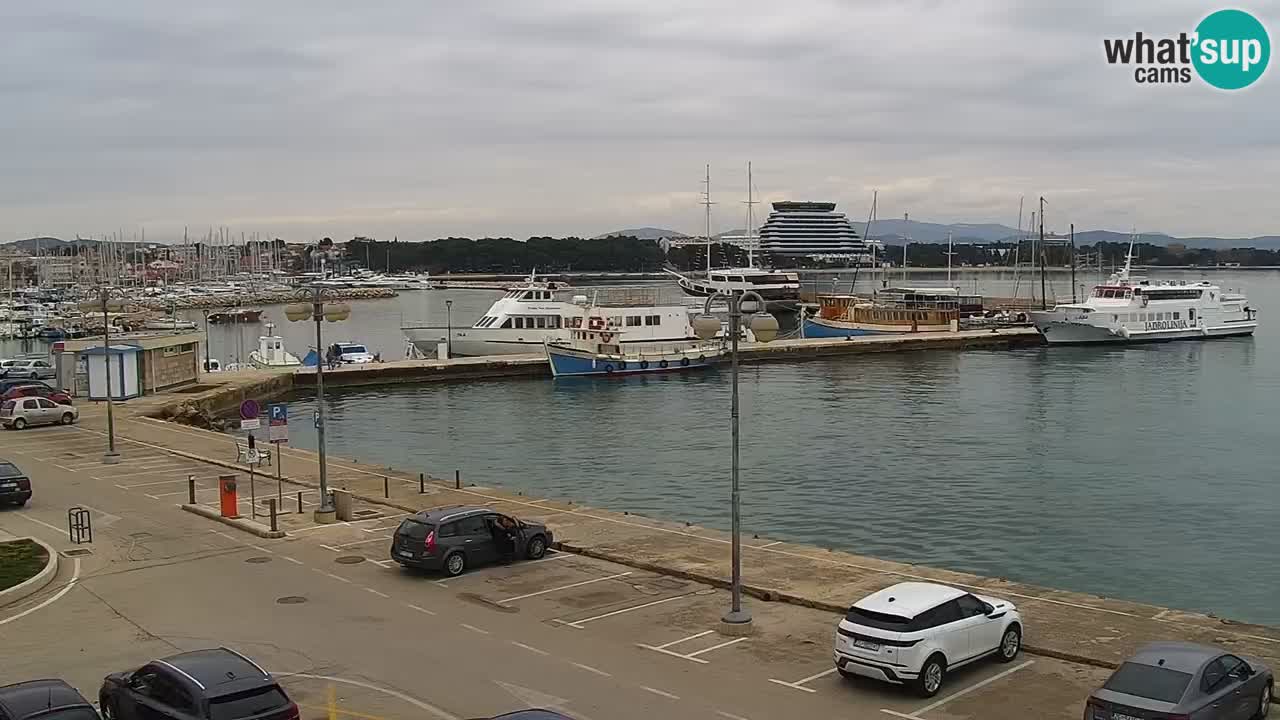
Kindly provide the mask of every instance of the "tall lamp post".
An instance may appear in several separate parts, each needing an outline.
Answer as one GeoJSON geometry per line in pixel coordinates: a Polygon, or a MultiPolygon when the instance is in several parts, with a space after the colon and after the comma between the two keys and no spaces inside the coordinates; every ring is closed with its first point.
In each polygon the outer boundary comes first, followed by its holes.
{"type": "Polygon", "coordinates": [[[114,464],[119,462],[119,454],[116,448],[114,432],[113,397],[111,382],[110,353],[110,324],[109,312],[122,312],[125,308],[127,303],[121,298],[122,290],[104,286],[98,289],[98,297],[93,300],[88,300],[78,305],[82,312],[91,313],[101,310],[104,324],[103,333],[104,362],[106,385],[106,398],[108,437],[108,446],[103,458],[104,464],[114,464]]]}
{"type": "Polygon", "coordinates": [[[452,299],[446,299],[447,326],[446,345],[446,354],[452,359],[451,344],[452,337],[451,314],[452,299]]]}
{"type": "Polygon", "coordinates": [[[351,313],[348,304],[337,302],[325,303],[326,290],[317,286],[312,286],[307,290],[303,301],[287,305],[284,312],[290,322],[315,320],[317,408],[316,417],[319,463],[319,479],[320,505],[313,515],[316,523],[332,523],[335,519],[335,511],[328,491],[327,478],[324,408],[325,402],[323,379],[324,363],[321,321],[337,322],[347,319],[351,313]]]}
{"type": "Polygon", "coordinates": [[[695,334],[704,341],[714,339],[721,329],[720,320],[711,314],[712,304],[719,299],[727,300],[729,307],[729,331],[731,347],[731,379],[732,389],[731,412],[731,534],[732,575],[731,584],[731,609],[722,619],[723,623],[741,628],[749,625],[752,619],[749,610],[742,607],[740,495],[739,474],[739,364],[738,349],[742,314],[750,316],[749,325],[757,341],[770,342],[777,337],[779,325],[775,317],[765,311],[765,300],[753,290],[740,293],[715,293],[706,300],[703,314],[697,317],[693,323],[695,334]]]}
{"type": "Polygon", "coordinates": [[[206,308],[202,311],[204,316],[205,344],[205,354],[204,369],[205,373],[211,372],[210,337],[210,329],[209,322],[210,310],[206,308]]]}

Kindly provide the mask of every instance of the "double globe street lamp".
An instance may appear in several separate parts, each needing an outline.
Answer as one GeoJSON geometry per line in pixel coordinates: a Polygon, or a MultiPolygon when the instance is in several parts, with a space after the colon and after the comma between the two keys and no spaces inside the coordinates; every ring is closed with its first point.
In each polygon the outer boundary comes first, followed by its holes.
{"type": "Polygon", "coordinates": [[[315,417],[319,462],[319,483],[320,505],[313,515],[316,523],[331,523],[335,521],[335,510],[328,491],[327,478],[324,411],[325,401],[323,379],[325,359],[322,337],[322,321],[335,322],[346,320],[350,315],[350,307],[344,302],[325,302],[327,293],[324,288],[313,286],[306,290],[300,301],[286,306],[285,314],[290,322],[303,322],[314,319],[315,335],[317,406],[315,417]]]}
{"type": "Polygon", "coordinates": [[[765,300],[753,290],[740,293],[715,293],[706,300],[703,314],[693,320],[694,333],[702,340],[711,340],[717,337],[722,329],[720,320],[711,313],[712,304],[719,300],[727,300],[729,307],[729,325],[728,332],[730,340],[732,397],[730,414],[732,443],[731,482],[731,552],[732,558],[731,609],[722,619],[727,625],[739,628],[748,627],[752,619],[749,611],[741,606],[741,544],[739,466],[739,364],[738,351],[742,314],[750,316],[749,324],[756,341],[768,343],[776,339],[779,328],[778,320],[767,312],[765,300]]]}
{"type": "Polygon", "coordinates": [[[108,314],[112,312],[121,313],[128,307],[123,290],[106,286],[97,289],[97,297],[79,303],[78,308],[84,313],[89,314],[101,311],[103,319],[103,345],[104,373],[106,384],[106,399],[108,438],[108,448],[103,457],[104,464],[114,464],[119,462],[119,454],[116,448],[114,432],[113,395],[111,382],[110,343],[110,334],[111,322],[108,314]]]}

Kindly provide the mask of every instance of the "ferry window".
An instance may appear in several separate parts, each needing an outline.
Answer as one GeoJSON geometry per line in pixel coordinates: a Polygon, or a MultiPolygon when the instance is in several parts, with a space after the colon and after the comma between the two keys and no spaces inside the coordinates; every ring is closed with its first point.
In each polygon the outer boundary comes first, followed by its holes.
{"type": "Polygon", "coordinates": [[[509,329],[513,327],[513,318],[507,318],[500,327],[504,329],[509,329]]]}
{"type": "Polygon", "coordinates": [[[548,321],[554,324],[554,328],[558,329],[562,327],[562,318],[559,316],[554,316],[548,321]]]}
{"type": "Polygon", "coordinates": [[[1112,316],[1113,323],[1114,322],[1118,321],[1118,315],[1114,314],[1112,316]]]}
{"type": "Polygon", "coordinates": [[[518,329],[523,329],[525,326],[525,318],[521,317],[516,317],[514,327],[518,329]]]}
{"type": "Polygon", "coordinates": [[[1174,312],[1173,313],[1173,320],[1180,320],[1181,318],[1181,313],[1177,311],[1176,311],[1174,312]]]}
{"type": "Polygon", "coordinates": [[[641,316],[626,316],[626,327],[637,327],[641,325],[642,320],[641,316]]]}
{"type": "Polygon", "coordinates": [[[573,317],[568,319],[570,327],[574,328],[578,328],[582,327],[582,317],[573,317]]]}
{"type": "Polygon", "coordinates": [[[607,325],[615,328],[622,327],[623,320],[622,316],[613,316],[608,318],[607,325]]]}
{"type": "Polygon", "coordinates": [[[545,320],[543,316],[539,316],[534,319],[534,321],[536,328],[545,328],[545,320]]]}
{"type": "Polygon", "coordinates": [[[659,315],[651,315],[645,317],[645,324],[648,326],[655,326],[660,325],[661,319],[659,315]]]}

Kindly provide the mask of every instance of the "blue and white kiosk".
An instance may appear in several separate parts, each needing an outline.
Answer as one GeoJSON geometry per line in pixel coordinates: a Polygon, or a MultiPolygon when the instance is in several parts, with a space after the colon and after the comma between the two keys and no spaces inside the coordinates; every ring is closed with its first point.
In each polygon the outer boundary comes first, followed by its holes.
{"type": "Polygon", "coordinates": [[[106,400],[108,391],[108,373],[110,373],[110,392],[113,400],[126,400],[141,396],[143,392],[141,378],[140,354],[143,348],[131,345],[113,345],[107,348],[101,346],[79,351],[87,363],[88,394],[89,400],[106,400]]]}

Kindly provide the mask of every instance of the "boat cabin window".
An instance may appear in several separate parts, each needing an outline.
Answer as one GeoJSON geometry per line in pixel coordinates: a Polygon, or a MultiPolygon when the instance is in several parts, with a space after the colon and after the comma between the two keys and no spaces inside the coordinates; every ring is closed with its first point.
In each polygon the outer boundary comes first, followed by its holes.
{"type": "Polygon", "coordinates": [[[647,326],[657,326],[661,324],[661,315],[649,315],[645,316],[644,323],[647,326]]]}
{"type": "Polygon", "coordinates": [[[564,317],[565,326],[572,328],[578,328],[582,327],[583,318],[579,317],[564,317]]]}
{"type": "Polygon", "coordinates": [[[721,275],[711,275],[711,280],[713,281],[717,281],[721,282],[725,281],[725,276],[721,275]]]}
{"type": "Polygon", "coordinates": [[[607,326],[614,328],[619,328],[623,326],[623,320],[622,316],[612,316],[607,319],[607,326]]]}
{"type": "Polygon", "coordinates": [[[637,327],[641,326],[642,322],[642,316],[626,316],[626,327],[637,327]]]}

